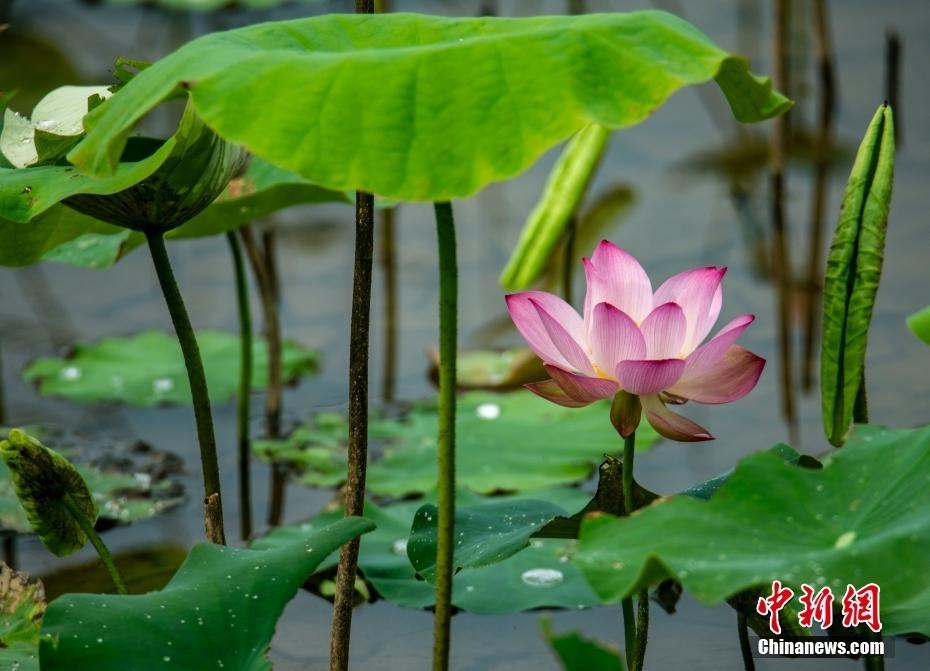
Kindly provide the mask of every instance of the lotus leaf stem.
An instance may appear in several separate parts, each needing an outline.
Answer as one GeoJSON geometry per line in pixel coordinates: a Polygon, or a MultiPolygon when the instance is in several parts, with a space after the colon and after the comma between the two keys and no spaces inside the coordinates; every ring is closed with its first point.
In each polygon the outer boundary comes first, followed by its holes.
{"type": "MultiPolygon", "coordinates": [[[[356,194],[356,231],[354,273],[350,329],[348,426],[349,424],[347,479],[345,487],[345,514],[359,516],[363,514],[367,460],[369,332],[373,251],[374,204],[372,195],[360,192],[356,194]]],[[[342,546],[337,572],[331,636],[330,671],[347,671],[352,613],[360,541],[357,537],[342,546]]]]}
{"type": "Polygon", "coordinates": [[[110,576],[119,594],[128,594],[126,586],[110,552],[95,529],[92,521],[87,518],[77,505],[71,499],[66,493],[62,499],[63,505],[93,545],[110,576]]]}
{"type": "Polygon", "coordinates": [[[739,642],[745,671],[755,671],[755,666],[752,654],[752,650],[748,632],[747,618],[743,610],[737,609],[737,621],[739,642]]]}
{"type": "Polygon", "coordinates": [[[219,544],[226,544],[222,515],[219,469],[210,402],[204,369],[197,339],[172,269],[162,232],[146,232],[146,238],[161,288],[181,347],[190,385],[201,457],[205,494],[205,500],[216,494],[218,516],[214,523],[208,524],[205,516],[205,526],[208,541],[219,544]]]}
{"type": "Polygon", "coordinates": [[[437,454],[438,458],[436,591],[434,628],[433,671],[445,671],[449,665],[451,618],[451,601],[453,574],[455,480],[455,440],[457,325],[457,275],[456,244],[453,214],[450,202],[435,203],[439,264],[439,377],[437,454]]]}

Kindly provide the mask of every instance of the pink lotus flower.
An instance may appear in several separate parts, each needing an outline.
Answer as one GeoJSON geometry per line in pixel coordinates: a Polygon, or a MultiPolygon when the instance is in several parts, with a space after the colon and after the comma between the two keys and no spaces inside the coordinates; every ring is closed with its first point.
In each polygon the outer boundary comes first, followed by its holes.
{"type": "Polygon", "coordinates": [[[542,360],[552,379],[526,385],[534,393],[562,406],[579,407],[624,391],[639,397],[649,423],[665,438],[682,441],[712,440],[710,433],[694,422],[670,410],[665,403],[681,404],[688,400],[709,404],[727,403],[743,397],[755,387],[766,361],[734,342],[755,318],[750,314],[739,316],[723,327],[713,338],[701,345],[716,322],[722,306],[722,281],[726,268],[700,267],[672,276],[654,292],[646,272],[634,257],[606,240],[601,242],[590,259],[583,259],[587,283],[583,318],[564,300],[545,292],[531,291],[506,296],[507,304],[512,320],[529,345],[542,360]]]}

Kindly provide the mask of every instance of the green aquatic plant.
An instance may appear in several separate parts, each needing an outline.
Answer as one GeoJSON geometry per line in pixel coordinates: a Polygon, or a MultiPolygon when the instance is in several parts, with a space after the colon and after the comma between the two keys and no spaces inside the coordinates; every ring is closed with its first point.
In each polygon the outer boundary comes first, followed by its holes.
{"type": "Polygon", "coordinates": [[[125,585],[109,551],[94,528],[98,515],[97,507],[89,488],[75,467],[62,456],[19,429],[11,429],[6,440],[0,441],[0,453],[9,471],[13,487],[33,529],[45,546],[55,555],[64,556],[79,550],[90,540],[110,574],[118,591],[125,594],[125,585]]]}
{"type": "Polygon", "coordinates": [[[97,180],[76,172],[73,166],[56,162],[65,147],[79,143],[87,108],[102,104],[101,93],[88,93],[81,103],[83,92],[69,97],[54,109],[60,115],[69,110],[67,126],[41,125],[50,121],[41,101],[26,128],[7,134],[7,120],[0,138],[0,150],[16,168],[0,168],[0,193],[3,217],[24,223],[60,202],[84,214],[115,225],[144,233],[184,358],[193,399],[205,489],[205,527],[212,541],[224,543],[219,473],[209,396],[197,341],[172,270],[164,241],[164,233],[181,225],[211,204],[245,163],[244,150],[217,137],[188,105],[176,132],[166,141],[134,137],[126,144],[122,166],[109,180],[97,180]],[[25,157],[21,147],[31,147],[35,150],[25,157]],[[54,135],[56,142],[47,141],[45,135],[54,135]]]}
{"type": "Polygon", "coordinates": [[[529,286],[542,274],[559,242],[563,237],[570,217],[577,211],[609,141],[610,130],[600,124],[594,123],[579,131],[568,143],[548,178],[539,202],[535,206],[521,232],[516,246],[500,278],[501,285],[508,290],[518,290],[529,286]]]}
{"type": "Polygon", "coordinates": [[[229,548],[206,543],[195,546],[169,583],[161,590],[133,596],[85,594],[66,594],[50,603],[43,622],[39,653],[42,670],[59,671],[74,669],[157,671],[179,664],[188,669],[224,669],[232,671],[263,671],[272,668],[266,654],[282,611],[317,565],[349,539],[372,530],[373,523],[359,518],[347,518],[311,531],[304,531],[277,547],[262,550],[229,548]]]}
{"type": "Polygon", "coordinates": [[[600,517],[587,519],[582,525],[579,549],[572,561],[584,571],[596,592],[603,598],[620,598],[671,577],[705,604],[717,603],[749,587],[768,587],[776,578],[799,592],[801,583],[843,591],[848,583],[859,586],[872,582],[881,585],[881,614],[884,634],[930,633],[930,578],[919,568],[930,549],[930,519],[926,514],[930,499],[926,476],[930,453],[930,428],[892,429],[872,425],[856,425],[844,449],[828,455],[821,470],[789,464],[773,452],[755,454],[742,460],[720,489],[707,502],[683,495],[660,500],[631,518],[600,517]]]}
{"type": "MultiPolygon", "coordinates": [[[[114,402],[143,407],[171,404],[192,404],[193,397],[186,381],[186,370],[182,351],[176,339],[162,331],[146,331],[123,338],[106,338],[93,343],[74,344],[72,354],[66,357],[42,357],[30,363],[24,371],[24,378],[35,383],[43,395],[83,402],[114,402]]],[[[241,358],[241,336],[218,331],[207,330],[196,333],[204,366],[206,383],[213,401],[222,402],[233,398],[240,388],[241,358]]],[[[287,340],[282,351],[283,379],[290,383],[316,372],[320,361],[318,352],[287,340]]],[[[261,390],[268,385],[268,359],[263,340],[257,339],[251,346],[251,390],[261,390]]]]}
{"type": "Polygon", "coordinates": [[[823,291],[823,328],[821,352],[821,392],[824,430],[830,443],[838,447],[844,443],[852,423],[868,422],[865,379],[865,360],[869,327],[882,269],[888,215],[891,201],[895,150],[893,113],[889,105],[883,104],[874,114],[860,146],[846,186],[841,211],[828,256],[823,291]]]}

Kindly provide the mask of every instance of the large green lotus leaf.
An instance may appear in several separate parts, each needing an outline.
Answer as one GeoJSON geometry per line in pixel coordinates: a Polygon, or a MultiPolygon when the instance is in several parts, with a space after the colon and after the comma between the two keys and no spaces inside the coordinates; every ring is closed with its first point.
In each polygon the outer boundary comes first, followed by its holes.
{"type": "Polygon", "coordinates": [[[143,71],[87,118],[88,136],[68,155],[71,161],[89,173],[110,174],[116,167],[128,132],[144,115],[184,86],[202,118],[223,137],[246,146],[251,152],[328,188],[342,191],[360,189],[398,200],[430,201],[470,196],[488,183],[517,175],[548,149],[593,121],[617,129],[641,122],[680,87],[716,79],[739,121],[759,121],[786,111],[791,102],[771,89],[770,81],[751,76],[746,61],[722,51],[689,23],[660,11],[562,17],[500,18],[450,18],[410,14],[378,16],[334,15],[255,25],[197,39],[143,71]]]}
{"type": "MultiPolygon", "coordinates": [[[[559,516],[567,517],[579,511],[588,501],[588,496],[569,489],[573,493],[571,509],[566,509],[550,499],[488,500],[472,506],[457,506],[455,512],[455,529],[454,566],[455,570],[497,563],[517,553],[529,545],[531,536],[548,522],[559,516]]],[[[419,575],[431,582],[435,581],[438,512],[435,504],[429,503],[422,506],[415,514],[407,547],[408,557],[419,575]]]]}
{"type": "Polygon", "coordinates": [[[38,647],[40,626],[46,607],[45,597],[42,583],[23,573],[15,571],[5,564],[0,563],[0,668],[12,671],[39,671],[38,647]]]}
{"type": "Polygon", "coordinates": [[[120,163],[111,176],[100,178],[91,177],[68,165],[49,165],[29,167],[24,169],[0,168],[0,214],[7,220],[24,224],[67,198],[80,194],[107,195],[123,191],[152,175],[169,157],[176,144],[176,139],[171,137],[151,154],[137,161],[120,163]]]}
{"type": "MultiPolygon", "coordinates": [[[[525,549],[508,559],[489,566],[463,569],[456,574],[452,601],[457,607],[477,613],[496,613],[517,612],[545,606],[575,608],[600,603],[578,569],[566,560],[574,547],[574,541],[536,539],[525,549]]],[[[383,598],[403,607],[424,608],[433,605],[435,587],[419,578],[407,555],[408,540],[414,516],[424,502],[420,500],[400,502],[381,507],[371,502],[366,503],[364,515],[378,526],[374,532],[362,539],[358,564],[364,576],[383,598]]],[[[494,501],[508,501],[515,505],[527,498],[553,502],[567,509],[583,506],[588,497],[580,491],[566,488],[553,488],[517,496],[495,498],[494,501]]],[[[298,534],[328,523],[342,514],[339,510],[328,510],[304,525],[279,528],[254,543],[254,547],[273,547],[298,534]]],[[[473,506],[488,500],[462,490],[457,497],[457,506],[473,506]]],[[[335,567],[336,555],[320,566],[321,570],[335,567]]]]}
{"type": "MultiPolygon", "coordinates": [[[[24,373],[25,378],[36,382],[42,394],[86,402],[112,401],[147,407],[170,403],[189,404],[191,399],[184,361],[176,338],[161,331],[147,331],[129,337],[104,339],[92,344],[76,346],[73,355],[67,358],[40,358],[30,364],[24,373]]],[[[197,335],[211,397],[216,403],[228,400],[237,393],[239,381],[239,339],[237,335],[214,331],[200,331],[197,335]]],[[[317,370],[318,354],[291,341],[285,341],[283,351],[283,375],[287,381],[317,370]]],[[[267,383],[267,349],[263,340],[257,338],[253,345],[253,389],[262,389],[267,383]]]]}
{"type": "Polygon", "coordinates": [[[121,253],[129,232],[74,211],[63,205],[55,205],[27,223],[16,222],[0,218],[0,266],[17,267],[30,265],[43,260],[59,260],[89,267],[104,267],[112,264],[121,253]]]}
{"type": "Polygon", "coordinates": [[[731,477],[708,502],[683,495],[662,500],[628,518],[595,517],[584,522],[575,561],[601,596],[616,601],[642,587],[672,577],[705,603],[716,603],[747,588],[767,587],[777,578],[800,594],[800,583],[829,587],[841,596],[848,583],[858,587],[874,581],[881,587],[881,613],[884,634],[930,633],[930,576],[924,569],[930,546],[930,427],[902,430],[860,425],[843,450],[829,455],[820,471],[789,465],[774,451],[752,455],[739,463],[731,477]]]}
{"type": "Polygon", "coordinates": [[[893,114],[885,103],[875,113],[860,146],[845,189],[839,220],[831,244],[826,266],[823,293],[823,331],[821,349],[821,393],[824,430],[831,445],[840,446],[845,441],[854,417],[857,398],[864,393],[864,370],[869,326],[881,275],[888,217],[892,194],[895,148],[893,114]]]}
{"type": "Polygon", "coordinates": [[[619,651],[594,640],[586,638],[576,631],[558,634],[553,630],[550,619],[543,617],[540,623],[543,636],[552,649],[554,654],[565,671],[625,671],[626,668],[619,651]]]}
{"type": "MultiPolygon", "coordinates": [[[[48,444],[55,445],[58,452],[68,459],[85,482],[99,513],[99,524],[110,526],[130,523],[155,516],[184,502],[184,487],[174,477],[181,468],[180,458],[175,455],[155,449],[143,443],[126,446],[84,441],[71,436],[37,427],[29,427],[28,432],[48,444]]],[[[6,464],[0,461],[0,530],[22,534],[32,533],[33,529],[17,496],[6,464]]]]}
{"type": "MultiPolygon", "coordinates": [[[[585,480],[605,453],[621,452],[622,443],[609,421],[609,402],[596,403],[583,408],[568,409],[550,403],[525,390],[500,395],[484,392],[471,392],[459,396],[457,416],[457,483],[480,493],[499,491],[523,491],[585,480]]],[[[435,487],[437,419],[434,405],[419,405],[401,420],[375,420],[370,423],[371,436],[388,441],[383,457],[369,466],[368,487],[374,493],[395,496],[428,491],[435,487]]],[[[644,422],[637,433],[637,448],[646,449],[656,442],[658,435],[644,422]]]]}
{"type": "Polygon", "coordinates": [[[349,517],[321,529],[307,533],[279,547],[265,550],[240,549],[208,544],[197,544],[169,584],[161,591],[132,596],[79,594],[60,597],[49,605],[42,628],[40,658],[42,671],[71,671],[75,669],[93,669],[97,671],[163,671],[168,668],[239,671],[263,671],[272,668],[266,655],[278,618],[289,600],[322,560],[346,541],[373,528],[370,521],[349,517]]]}

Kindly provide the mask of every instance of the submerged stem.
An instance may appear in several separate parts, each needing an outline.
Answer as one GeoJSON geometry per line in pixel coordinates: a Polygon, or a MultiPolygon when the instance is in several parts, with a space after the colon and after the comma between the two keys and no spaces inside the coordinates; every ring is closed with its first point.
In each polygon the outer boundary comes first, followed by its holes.
{"type": "Polygon", "coordinates": [[[746,615],[739,609],[737,609],[737,616],[738,634],[741,652],[745,671],[755,671],[755,666],[752,654],[752,650],[748,632],[747,619],[746,615]]]}
{"type": "Polygon", "coordinates": [[[437,452],[438,456],[436,598],[434,628],[433,671],[445,671],[449,665],[451,618],[451,599],[453,574],[455,474],[455,434],[457,331],[457,267],[455,230],[451,204],[447,202],[435,203],[439,264],[439,363],[438,430],[437,452]]]}
{"type": "MultiPolygon", "coordinates": [[[[356,226],[355,257],[350,333],[348,422],[349,426],[347,479],[345,489],[345,515],[359,515],[363,514],[367,460],[369,334],[373,245],[373,196],[359,191],[356,195],[356,226]]],[[[353,603],[359,546],[357,537],[342,546],[337,573],[331,636],[330,671],[346,671],[348,667],[349,646],[353,603]]]]}
{"type": "Polygon", "coordinates": [[[93,524],[72,501],[69,495],[65,494],[62,500],[63,504],[69,513],[93,545],[110,576],[119,594],[127,594],[127,589],[120,573],[110,552],[94,528],[93,524]]]}
{"type": "Polygon", "coordinates": [[[151,233],[147,232],[146,237],[160,285],[179,341],[186,367],[193,402],[202,466],[205,494],[205,499],[215,495],[220,513],[215,524],[205,524],[208,541],[219,544],[226,544],[222,516],[219,469],[209,396],[203,365],[197,340],[172,269],[162,233],[158,232],[151,233]]]}
{"type": "Polygon", "coordinates": [[[249,418],[250,400],[252,385],[252,323],[247,280],[242,252],[237,236],[233,231],[226,234],[233,262],[235,275],[240,334],[240,374],[237,401],[237,430],[240,518],[240,533],[243,540],[248,539],[252,531],[249,418]]]}

